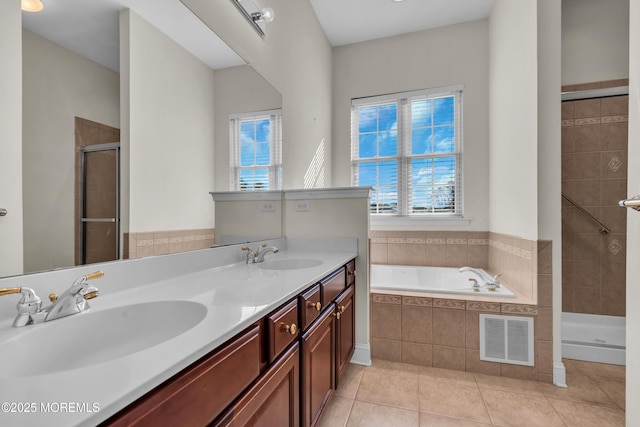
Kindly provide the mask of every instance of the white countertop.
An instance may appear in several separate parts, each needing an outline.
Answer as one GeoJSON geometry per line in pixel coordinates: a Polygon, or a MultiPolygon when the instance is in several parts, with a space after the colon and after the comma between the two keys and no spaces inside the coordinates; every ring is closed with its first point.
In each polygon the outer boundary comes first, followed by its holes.
{"type": "MultiPolygon", "coordinates": [[[[89,312],[41,324],[18,328],[0,327],[0,352],[3,343],[17,339],[31,328],[45,328],[56,322],[69,322],[68,334],[73,334],[73,322],[82,321],[82,316],[120,306],[155,301],[193,301],[206,305],[207,313],[196,326],[165,342],[133,354],[86,367],[47,374],[15,378],[4,374],[0,376],[0,425],[23,426],[52,426],[95,425],[103,421],[231,338],[340,266],[357,256],[356,249],[347,248],[342,251],[313,251],[285,250],[276,255],[270,254],[264,259],[314,259],[323,261],[319,266],[294,270],[266,270],[255,264],[240,263],[192,272],[130,289],[120,290],[92,300],[89,312]]],[[[40,352],[44,364],[48,355],[47,348],[35,348],[31,351],[40,352]]],[[[11,366],[1,366],[4,371],[11,371],[11,366]]]]}

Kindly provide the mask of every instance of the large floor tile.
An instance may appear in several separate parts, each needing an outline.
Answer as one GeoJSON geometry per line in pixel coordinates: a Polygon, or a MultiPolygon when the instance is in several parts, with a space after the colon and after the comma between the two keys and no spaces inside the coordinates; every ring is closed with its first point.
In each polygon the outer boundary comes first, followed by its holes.
{"type": "Polygon", "coordinates": [[[476,386],[475,376],[472,372],[459,371],[429,367],[421,367],[419,371],[419,375],[438,381],[442,381],[473,386],[476,386]]]}
{"type": "Polygon", "coordinates": [[[625,427],[625,413],[620,409],[561,400],[549,399],[551,403],[569,427],[625,427]]]}
{"type": "Polygon", "coordinates": [[[382,371],[386,371],[401,375],[407,375],[414,376],[418,374],[421,367],[420,366],[406,363],[390,361],[378,359],[372,359],[372,365],[367,369],[371,370],[382,371]]]}
{"type": "Polygon", "coordinates": [[[334,396],[324,409],[320,422],[316,425],[319,427],[344,427],[347,423],[354,401],[355,400],[339,397],[341,396],[334,396]]]}
{"type": "Polygon", "coordinates": [[[553,387],[549,388],[544,392],[547,397],[556,399],[567,400],[577,402],[608,406],[617,408],[618,406],[593,380],[582,374],[575,374],[567,378],[567,388],[553,387]]]}
{"type": "Polygon", "coordinates": [[[422,376],[419,381],[419,407],[421,412],[425,412],[483,422],[490,422],[488,414],[477,386],[471,386],[432,380],[422,376]]]}
{"type": "Polygon", "coordinates": [[[357,391],[365,369],[364,367],[359,365],[349,364],[346,369],[346,370],[340,379],[337,391],[336,392],[337,395],[344,398],[355,399],[357,391]]]}
{"type": "Polygon", "coordinates": [[[563,359],[563,363],[567,372],[568,377],[569,376],[574,373],[579,373],[590,377],[593,376],[603,377],[611,379],[621,380],[625,380],[626,372],[626,367],[621,365],[606,364],[569,359],[563,359]]]}
{"type": "Polygon", "coordinates": [[[420,427],[487,427],[492,425],[490,424],[484,423],[439,415],[421,412],[420,415],[420,427]]]}
{"type": "Polygon", "coordinates": [[[419,413],[416,411],[376,404],[358,401],[356,401],[353,406],[347,423],[347,427],[419,427],[419,413]]]}
{"type": "Polygon", "coordinates": [[[545,383],[527,380],[518,379],[489,375],[479,374],[475,374],[476,381],[479,387],[499,390],[510,391],[527,394],[542,396],[544,395],[545,390],[555,388],[555,386],[545,383]]]}
{"type": "Polygon", "coordinates": [[[414,376],[398,375],[390,372],[367,369],[363,374],[356,396],[356,400],[413,410],[418,410],[418,377],[414,376]]]}
{"type": "Polygon", "coordinates": [[[496,425],[511,427],[519,427],[523,426],[532,427],[564,427],[566,425],[546,397],[492,389],[482,389],[481,393],[489,413],[492,422],[496,425]]]}

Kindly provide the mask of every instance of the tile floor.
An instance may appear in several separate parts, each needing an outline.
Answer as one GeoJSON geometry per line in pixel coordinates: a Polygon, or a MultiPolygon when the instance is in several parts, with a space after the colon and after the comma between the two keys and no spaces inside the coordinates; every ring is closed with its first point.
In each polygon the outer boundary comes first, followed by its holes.
{"type": "Polygon", "coordinates": [[[625,367],[564,359],[569,388],[561,388],[544,383],[377,360],[369,367],[350,365],[339,388],[329,403],[319,423],[320,427],[353,426],[432,427],[459,426],[465,427],[496,426],[534,427],[539,426],[613,427],[625,425],[625,367]]]}

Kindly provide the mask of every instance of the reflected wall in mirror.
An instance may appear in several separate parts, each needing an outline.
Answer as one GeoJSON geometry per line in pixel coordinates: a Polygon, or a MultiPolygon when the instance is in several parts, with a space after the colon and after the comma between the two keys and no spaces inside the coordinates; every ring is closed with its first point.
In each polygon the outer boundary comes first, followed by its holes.
{"type": "MultiPolygon", "coordinates": [[[[23,17],[23,140],[24,272],[32,272],[75,265],[77,197],[74,190],[79,163],[75,159],[76,117],[97,123],[94,137],[102,143],[103,129],[120,129],[122,154],[121,209],[124,257],[139,257],[208,247],[213,241],[214,207],[208,191],[228,189],[229,158],[228,115],[282,106],[280,94],[220,40],[180,2],[158,2],[151,0],[68,0],[39,14],[23,17]],[[115,28],[115,39],[97,36],[98,45],[84,45],[92,55],[78,52],[77,42],[97,39],[82,32],[104,27],[115,28]],[[223,65],[215,65],[210,57],[220,43],[226,50],[223,65]],[[76,35],[63,34],[56,40],[52,33],[56,21],[76,35]],[[112,44],[116,46],[115,60],[112,45],[103,59],[93,54],[112,44]],[[190,45],[179,38],[185,35],[195,36],[190,45]],[[164,29],[163,19],[172,25],[164,29]]],[[[281,237],[279,226],[270,237],[281,237]]]]}

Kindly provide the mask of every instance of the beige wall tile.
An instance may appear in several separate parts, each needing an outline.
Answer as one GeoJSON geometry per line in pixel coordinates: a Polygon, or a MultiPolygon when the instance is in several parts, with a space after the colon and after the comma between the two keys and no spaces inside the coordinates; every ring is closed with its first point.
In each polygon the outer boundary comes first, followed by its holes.
{"type": "Polygon", "coordinates": [[[461,310],[441,309],[433,308],[433,330],[432,332],[434,344],[449,346],[461,347],[465,347],[465,311],[461,310]]]}
{"type": "Polygon", "coordinates": [[[537,381],[538,377],[538,371],[537,366],[527,366],[508,364],[503,363],[501,366],[501,376],[518,379],[526,380],[537,381]]]}
{"type": "Polygon", "coordinates": [[[464,371],[466,367],[465,358],[465,349],[463,348],[438,345],[432,345],[432,366],[438,368],[464,371]]]}
{"type": "Polygon", "coordinates": [[[402,305],[390,304],[371,303],[371,337],[399,340],[401,339],[401,313],[402,305]]]}
{"type": "Polygon", "coordinates": [[[406,305],[402,305],[402,328],[401,339],[406,342],[419,343],[426,343],[430,344],[432,341],[432,307],[406,305]]]}
{"type": "Polygon", "coordinates": [[[500,363],[484,361],[480,360],[480,354],[479,350],[476,350],[467,348],[465,351],[465,357],[466,371],[478,373],[487,375],[500,376],[501,370],[500,363]]]}
{"type": "Polygon", "coordinates": [[[402,362],[416,365],[427,366],[432,366],[432,344],[427,344],[402,341],[402,362]]]}
{"type": "Polygon", "coordinates": [[[374,358],[389,361],[398,362],[402,362],[402,345],[401,341],[378,338],[372,337],[370,338],[371,352],[371,357],[374,358]]]}

